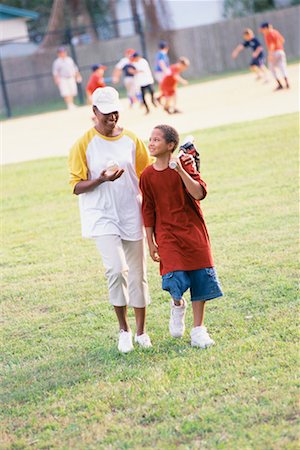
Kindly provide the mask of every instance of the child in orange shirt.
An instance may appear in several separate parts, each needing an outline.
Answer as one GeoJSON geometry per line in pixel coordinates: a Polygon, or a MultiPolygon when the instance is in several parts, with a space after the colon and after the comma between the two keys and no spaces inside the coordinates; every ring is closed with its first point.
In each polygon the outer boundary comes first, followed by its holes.
{"type": "Polygon", "coordinates": [[[92,94],[97,88],[106,86],[106,84],[104,80],[104,72],[107,68],[106,66],[97,64],[98,65],[93,65],[91,68],[93,72],[91,74],[86,87],[86,92],[89,105],[90,104],[92,104],[92,94]]]}
{"type": "Polygon", "coordinates": [[[169,67],[169,73],[165,75],[160,84],[161,97],[164,97],[165,101],[164,108],[169,114],[182,112],[176,108],[176,100],[177,102],[176,93],[178,81],[179,82],[184,85],[188,85],[188,81],[181,77],[180,73],[184,71],[189,67],[190,63],[187,57],[180,57],[177,62],[169,67]]]}

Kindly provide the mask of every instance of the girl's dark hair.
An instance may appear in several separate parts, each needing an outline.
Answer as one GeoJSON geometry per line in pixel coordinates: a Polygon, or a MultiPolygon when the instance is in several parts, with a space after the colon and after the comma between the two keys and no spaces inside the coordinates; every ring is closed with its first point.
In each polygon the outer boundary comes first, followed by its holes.
{"type": "Polygon", "coordinates": [[[164,138],[165,139],[167,143],[174,143],[174,147],[172,151],[173,152],[177,147],[179,143],[179,136],[177,131],[172,127],[168,125],[159,125],[155,126],[155,129],[158,129],[162,131],[164,138]]]}

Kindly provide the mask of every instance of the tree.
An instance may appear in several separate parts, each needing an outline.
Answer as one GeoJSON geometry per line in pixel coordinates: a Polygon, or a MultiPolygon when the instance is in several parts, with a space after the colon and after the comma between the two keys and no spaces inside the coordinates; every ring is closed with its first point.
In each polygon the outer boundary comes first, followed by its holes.
{"type": "Polygon", "coordinates": [[[50,19],[49,19],[47,32],[39,48],[41,50],[47,47],[50,47],[55,45],[59,45],[62,41],[62,37],[60,32],[58,31],[63,29],[65,24],[65,0],[54,0],[51,11],[50,19]]]}
{"type": "Polygon", "coordinates": [[[93,38],[97,38],[96,22],[108,14],[108,4],[113,0],[23,0],[2,0],[1,3],[6,5],[35,11],[40,14],[39,19],[29,22],[29,29],[32,35],[37,34],[40,36],[47,31],[51,34],[43,40],[42,47],[46,47],[52,45],[56,45],[62,42],[64,35],[63,30],[71,27],[79,29],[82,28],[83,32],[85,28],[89,27],[89,33],[93,38]],[[59,29],[63,33],[56,33],[59,29]]]}
{"type": "Polygon", "coordinates": [[[224,0],[224,17],[229,18],[239,17],[251,15],[260,12],[267,10],[274,9],[275,7],[274,0],[224,0]]]}

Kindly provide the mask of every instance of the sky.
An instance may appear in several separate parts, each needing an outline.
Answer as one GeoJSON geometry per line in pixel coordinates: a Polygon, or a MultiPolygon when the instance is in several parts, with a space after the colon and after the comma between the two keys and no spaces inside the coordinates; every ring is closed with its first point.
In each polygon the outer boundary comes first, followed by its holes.
{"type": "Polygon", "coordinates": [[[175,29],[184,28],[206,24],[219,21],[223,19],[222,12],[223,14],[223,0],[164,0],[171,14],[172,28],[175,29]]]}

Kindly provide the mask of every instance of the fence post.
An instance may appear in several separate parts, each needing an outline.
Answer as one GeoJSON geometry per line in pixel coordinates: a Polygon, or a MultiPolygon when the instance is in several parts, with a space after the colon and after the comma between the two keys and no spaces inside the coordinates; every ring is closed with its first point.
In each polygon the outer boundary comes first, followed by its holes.
{"type": "MultiPolygon", "coordinates": [[[[70,45],[71,55],[74,61],[78,68],[79,68],[75,47],[72,41],[72,34],[70,29],[67,29],[66,32],[68,43],[70,45]]],[[[78,83],[78,95],[81,106],[82,105],[86,102],[84,102],[84,97],[83,92],[82,83],[78,83]]]]}
{"type": "Polygon", "coordinates": [[[140,39],[142,50],[143,55],[145,59],[149,59],[147,57],[147,52],[145,38],[143,27],[141,22],[140,17],[138,14],[135,14],[133,18],[136,25],[136,28],[140,37],[140,39]]]}
{"type": "Polygon", "coordinates": [[[6,115],[8,118],[12,117],[12,114],[9,99],[7,91],[6,86],[3,70],[1,56],[0,58],[0,72],[1,84],[1,88],[3,95],[4,102],[6,111],[6,115]]]}

